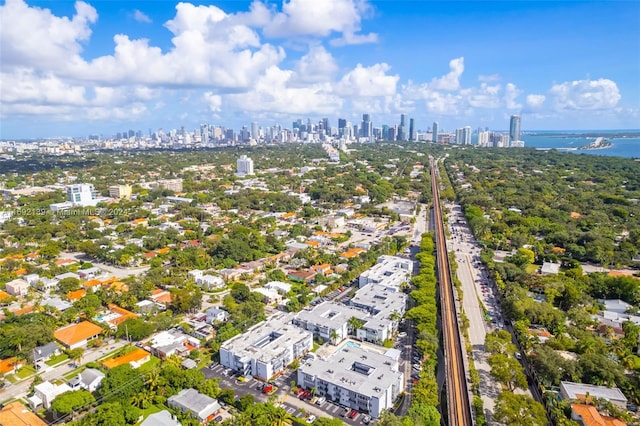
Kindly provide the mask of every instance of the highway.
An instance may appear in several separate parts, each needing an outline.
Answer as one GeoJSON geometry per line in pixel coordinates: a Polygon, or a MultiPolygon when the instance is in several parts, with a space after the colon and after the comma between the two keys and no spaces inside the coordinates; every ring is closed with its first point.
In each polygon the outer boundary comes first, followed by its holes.
{"type": "Polygon", "coordinates": [[[447,425],[452,426],[467,426],[475,424],[472,414],[464,360],[465,355],[458,325],[458,318],[455,303],[455,297],[448,256],[440,198],[439,181],[436,160],[431,160],[431,167],[434,223],[436,239],[437,275],[440,292],[442,327],[444,345],[447,397],[447,425]]]}

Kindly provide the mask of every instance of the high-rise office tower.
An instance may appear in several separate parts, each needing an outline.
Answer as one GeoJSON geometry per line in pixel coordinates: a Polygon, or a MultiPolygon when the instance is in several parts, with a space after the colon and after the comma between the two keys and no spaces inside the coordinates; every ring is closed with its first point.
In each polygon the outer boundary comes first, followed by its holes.
{"type": "Polygon", "coordinates": [[[361,129],[361,136],[371,138],[372,136],[372,123],[370,119],[370,115],[368,114],[363,114],[363,117],[361,129]]]}
{"type": "Polygon", "coordinates": [[[438,122],[434,122],[433,124],[432,131],[432,141],[436,143],[438,142],[438,136],[439,124],[438,122]]]}
{"type": "Polygon", "coordinates": [[[417,136],[415,128],[415,123],[413,118],[412,117],[409,121],[409,140],[411,141],[415,141],[417,140],[417,136]]]}
{"type": "Polygon", "coordinates": [[[325,131],[325,134],[330,135],[331,135],[331,130],[329,120],[328,118],[323,118],[322,120],[322,124],[325,131]]]}
{"type": "Polygon", "coordinates": [[[257,122],[252,122],[251,125],[251,138],[257,141],[258,141],[260,136],[259,131],[259,127],[257,122]]]}
{"type": "Polygon", "coordinates": [[[516,115],[512,115],[510,121],[510,123],[509,142],[518,141],[520,140],[520,133],[521,125],[520,116],[516,115]]]}
{"type": "Polygon", "coordinates": [[[399,125],[398,134],[398,139],[401,140],[407,140],[406,123],[406,114],[401,114],[400,127],[399,125]]]}

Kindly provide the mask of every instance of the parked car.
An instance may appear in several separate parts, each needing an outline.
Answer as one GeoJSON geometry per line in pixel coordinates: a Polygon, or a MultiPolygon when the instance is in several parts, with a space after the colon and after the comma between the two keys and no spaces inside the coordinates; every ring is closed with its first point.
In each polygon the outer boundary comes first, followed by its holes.
{"type": "Polygon", "coordinates": [[[345,417],[350,414],[351,410],[350,408],[346,407],[344,407],[343,412],[341,414],[342,417],[345,417]]]}
{"type": "Polygon", "coordinates": [[[312,414],[311,415],[310,414],[308,418],[307,416],[306,423],[310,424],[314,422],[316,420],[316,416],[312,414]]]}
{"type": "Polygon", "coordinates": [[[223,417],[222,416],[218,416],[216,417],[215,417],[213,421],[215,422],[213,423],[221,423],[223,419],[223,417]]]}
{"type": "Polygon", "coordinates": [[[348,417],[351,419],[356,419],[354,418],[358,415],[358,411],[356,409],[352,409],[349,413],[348,417]]]}
{"type": "Polygon", "coordinates": [[[371,416],[367,415],[365,415],[362,420],[362,423],[365,424],[365,425],[370,423],[372,419],[371,416]]]}
{"type": "Polygon", "coordinates": [[[316,405],[320,405],[324,404],[325,401],[326,403],[326,398],[324,397],[320,397],[315,403],[316,405]]]}

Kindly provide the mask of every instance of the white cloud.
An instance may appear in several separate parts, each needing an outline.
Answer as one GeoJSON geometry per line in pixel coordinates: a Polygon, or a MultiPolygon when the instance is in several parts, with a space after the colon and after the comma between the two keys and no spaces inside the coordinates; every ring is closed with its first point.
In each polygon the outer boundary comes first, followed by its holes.
{"type": "Polygon", "coordinates": [[[220,95],[215,94],[211,92],[206,92],[203,96],[204,100],[207,105],[209,111],[216,113],[221,111],[222,99],[220,95]]]}
{"type": "Polygon", "coordinates": [[[82,50],[81,42],[88,40],[91,34],[89,24],[96,23],[98,16],[96,11],[92,6],[80,1],[75,3],[75,14],[72,19],[54,16],[50,10],[30,7],[21,0],[8,0],[0,8],[0,46],[3,68],[10,66],[37,67],[51,71],[63,69],[68,63],[80,60],[79,55],[82,50]]]}
{"type": "Polygon", "coordinates": [[[543,104],[546,99],[546,96],[537,94],[529,94],[526,98],[526,105],[532,110],[536,110],[542,107],[543,104]]]}
{"type": "Polygon", "coordinates": [[[505,87],[505,92],[503,100],[504,100],[504,104],[507,109],[519,109],[523,106],[515,100],[523,92],[517,88],[515,84],[509,82],[505,87]]]}
{"type": "Polygon", "coordinates": [[[342,36],[335,40],[333,44],[359,44],[377,41],[377,35],[372,33],[368,34],[357,34],[361,29],[361,21],[370,9],[370,5],[364,0],[332,0],[328,1],[308,0],[291,0],[283,2],[282,11],[274,14],[270,22],[264,26],[264,34],[269,37],[313,36],[318,37],[326,37],[334,33],[338,33],[342,36]]]}
{"type": "Polygon", "coordinates": [[[334,114],[342,107],[343,101],[332,93],[331,85],[327,83],[308,85],[304,87],[288,87],[293,75],[293,71],[284,70],[272,65],[259,79],[252,90],[245,93],[223,95],[231,104],[245,111],[267,111],[271,113],[302,114],[334,114]]]}
{"type": "Polygon", "coordinates": [[[379,63],[369,67],[365,67],[359,64],[352,70],[344,75],[336,87],[336,92],[343,96],[370,97],[395,95],[396,91],[396,86],[399,79],[399,75],[389,75],[385,74],[392,68],[388,64],[384,63],[379,63]]]}
{"type": "Polygon", "coordinates": [[[460,89],[460,83],[459,79],[464,71],[464,57],[453,59],[449,62],[450,72],[443,76],[438,78],[434,78],[429,85],[429,88],[436,90],[441,90],[452,91],[460,89]]]}
{"type": "Polygon", "coordinates": [[[302,57],[295,65],[295,77],[296,82],[305,84],[331,81],[338,69],[338,67],[333,56],[322,46],[312,46],[307,54],[302,57]]]}
{"type": "Polygon", "coordinates": [[[592,110],[609,109],[615,107],[621,98],[619,90],[616,83],[611,80],[601,78],[597,80],[579,80],[557,84],[553,85],[549,92],[554,106],[558,110],[592,110]]]}
{"type": "Polygon", "coordinates": [[[478,77],[478,81],[483,82],[487,82],[485,83],[500,81],[501,79],[500,75],[498,74],[492,74],[490,75],[479,75],[478,77]]]}
{"type": "Polygon", "coordinates": [[[143,12],[137,9],[135,9],[133,13],[133,17],[137,22],[142,23],[152,23],[152,19],[147,15],[143,12]]]}

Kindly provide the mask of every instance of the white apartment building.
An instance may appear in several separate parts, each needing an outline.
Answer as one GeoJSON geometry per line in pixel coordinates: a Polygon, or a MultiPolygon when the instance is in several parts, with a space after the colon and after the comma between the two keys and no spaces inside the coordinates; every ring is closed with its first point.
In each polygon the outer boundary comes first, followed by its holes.
{"type": "Polygon", "coordinates": [[[317,388],[317,394],[337,403],[367,413],[371,416],[377,418],[386,409],[392,407],[395,400],[403,389],[404,375],[400,370],[397,358],[373,351],[368,351],[358,346],[346,346],[332,355],[327,359],[316,359],[308,361],[299,368],[297,374],[298,385],[306,389],[317,388]]]}
{"type": "Polygon", "coordinates": [[[357,338],[361,340],[381,344],[386,340],[392,337],[396,330],[400,319],[403,317],[406,310],[407,301],[407,297],[405,293],[390,290],[385,286],[377,284],[370,284],[356,292],[349,305],[369,312],[371,316],[367,318],[366,322],[356,333],[357,338]]]}
{"type": "Polygon", "coordinates": [[[383,285],[391,291],[399,291],[401,285],[409,281],[413,273],[414,264],[412,260],[400,257],[383,255],[378,258],[378,263],[360,275],[359,280],[359,287],[362,288],[369,284],[376,284],[383,285]]]}
{"type": "Polygon", "coordinates": [[[244,333],[228,340],[221,345],[220,352],[220,360],[221,364],[246,376],[251,375],[268,381],[272,376],[281,371],[295,359],[302,356],[313,348],[313,336],[310,332],[303,330],[291,324],[292,314],[281,313],[270,317],[265,321],[252,327],[244,333]]]}
{"type": "Polygon", "coordinates": [[[367,311],[332,302],[323,302],[310,309],[305,309],[299,312],[293,319],[293,324],[305,330],[312,332],[315,337],[320,337],[326,341],[330,341],[333,343],[339,342],[348,337],[349,327],[349,320],[353,317],[366,322],[372,317],[367,311]]]}
{"type": "Polygon", "coordinates": [[[237,175],[245,176],[246,175],[254,175],[254,164],[253,160],[245,155],[241,155],[237,162],[237,175]]]}
{"type": "Polygon", "coordinates": [[[72,185],[68,185],[66,188],[67,196],[67,200],[75,205],[82,206],[92,206],[96,205],[98,196],[94,188],[93,184],[76,184],[72,185]]]}

